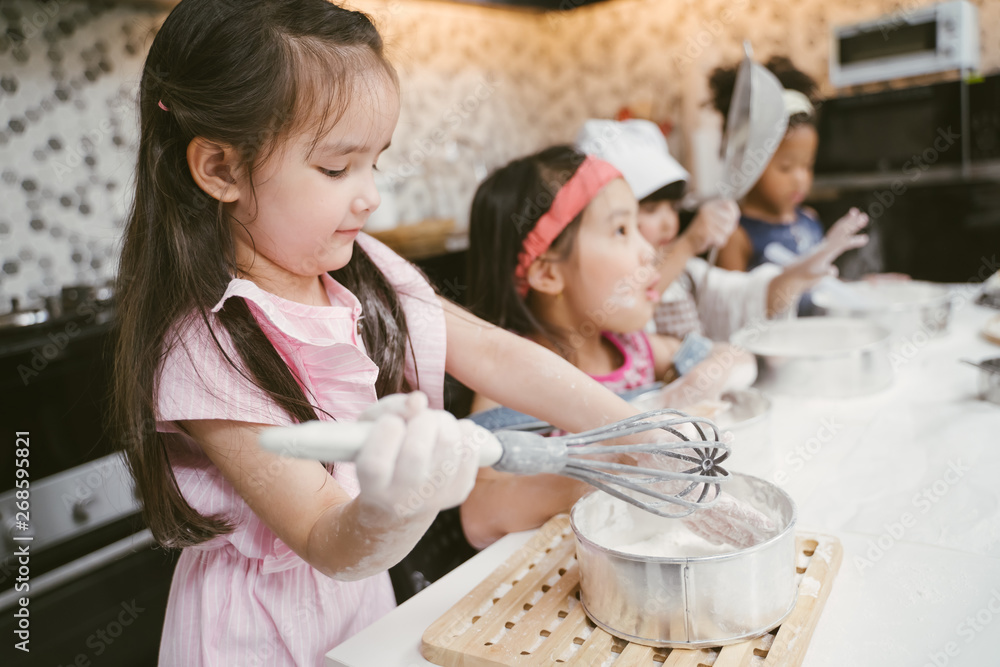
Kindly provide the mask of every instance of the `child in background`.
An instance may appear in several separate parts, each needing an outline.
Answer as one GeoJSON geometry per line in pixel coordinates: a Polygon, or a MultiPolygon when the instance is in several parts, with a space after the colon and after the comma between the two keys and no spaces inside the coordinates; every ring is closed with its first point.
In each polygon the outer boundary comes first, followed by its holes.
{"type": "MultiPolygon", "coordinates": [[[[383,54],[382,41],[368,17],[321,0],[184,0],[171,11],[152,43],[143,72],[139,97],[141,128],[134,200],[126,226],[117,287],[118,325],[115,355],[114,424],[136,484],[147,524],[162,545],[183,550],[175,571],[161,640],[159,665],[319,665],[324,653],[389,610],[395,604],[386,571],[414,545],[440,510],[460,504],[475,481],[476,442],[483,434],[440,409],[445,371],[474,390],[573,432],[633,415],[638,411],[555,354],[476,318],[436,295],[415,268],[360,231],[379,200],[373,177],[376,160],[389,144],[399,113],[397,76],[383,54]],[[332,465],[275,456],[257,446],[260,428],[316,419],[353,421],[362,417],[376,423],[355,464],[332,465]]],[[[706,517],[738,530],[740,521],[713,509],[706,517]]]]}
{"type": "MultiPolygon", "coordinates": [[[[644,333],[659,297],[660,275],[654,266],[656,254],[637,226],[638,203],[620,172],[609,163],[566,146],[556,146],[501,168],[480,185],[474,198],[470,220],[470,309],[479,316],[552,349],[609,388],[621,393],[665,378],[671,381],[674,357],[682,343],[675,338],[644,333]]],[[[746,372],[754,360],[737,355],[726,375],[738,383],[753,381],[746,372]]],[[[733,353],[723,344],[715,353],[733,353]]]]}
{"type": "MultiPolygon", "coordinates": [[[[478,188],[471,208],[469,261],[470,309],[479,316],[553,350],[616,393],[673,377],[671,370],[684,376],[663,399],[665,403],[683,408],[705,398],[717,398],[726,388],[749,387],[756,375],[754,357],[725,345],[716,345],[706,357],[687,357],[678,340],[643,332],[659,297],[653,250],[639,232],[636,219],[638,204],[620,173],[609,164],[566,146],[556,146],[513,162],[491,174],[478,188]]],[[[486,543],[519,528],[536,513],[546,514],[545,485],[531,478],[520,478],[482,469],[475,488],[462,508],[466,533],[486,543]],[[482,505],[480,493],[503,499],[505,511],[493,517],[504,525],[475,524],[465,512],[482,505]]],[[[498,403],[512,407],[488,393],[476,393],[472,412],[486,409],[498,403]]],[[[558,393],[554,377],[545,378],[553,394],[558,393]]],[[[565,399],[583,406],[572,392],[565,399]]],[[[490,517],[486,511],[477,512],[482,521],[490,517]]],[[[700,521],[707,513],[701,510],[695,516],[700,521]]]]}
{"type": "Polygon", "coordinates": [[[751,322],[793,314],[800,295],[825,276],[836,274],[831,262],[847,249],[861,247],[868,237],[856,234],[868,221],[863,214],[853,213],[840,221],[830,230],[824,241],[795,263],[783,269],[767,262],[746,273],[711,267],[692,252],[691,238],[717,238],[735,230],[740,212],[731,202],[711,201],[703,205],[685,232],[678,236],[679,225],[678,206],[685,193],[688,174],[671,156],[665,139],[659,128],[650,121],[636,119],[622,122],[595,119],[586,122],[577,136],[577,144],[584,151],[606,160],[619,169],[639,200],[638,224],[643,236],[660,252],[661,298],[655,309],[655,332],[682,338],[692,332],[706,335],[715,340],[727,340],[735,331],[751,322]]]}
{"type": "MultiPolygon", "coordinates": [[[[659,298],[659,278],[653,249],[639,232],[636,217],[638,206],[625,180],[612,165],[566,146],[557,146],[506,165],[481,184],[474,198],[470,226],[469,276],[471,310],[484,318],[552,349],[618,393],[700,369],[705,354],[691,360],[677,338],[645,334],[644,329],[659,298]]],[[[753,382],[753,359],[736,353],[705,393],[716,395],[730,382],[739,385],[753,382]]],[[[725,345],[705,351],[722,356],[735,354],[725,345]]],[[[697,372],[683,379],[693,385],[697,372]]],[[[488,406],[477,399],[474,411],[488,406]]]]}
{"type": "MultiPolygon", "coordinates": [[[[784,88],[783,98],[788,118],[787,132],[758,181],[740,203],[741,212],[740,226],[720,252],[717,264],[722,268],[743,271],[752,269],[766,262],[765,249],[770,243],[777,243],[797,255],[801,255],[820,242],[823,237],[823,229],[814,210],[800,206],[811,190],[818,138],[814,100],[817,89],[815,81],[797,68],[785,57],[775,56],[765,65],[778,79],[784,88]]],[[[735,83],[737,67],[715,69],[710,79],[716,109],[727,119],[735,83]]]]}
{"type": "Polygon", "coordinates": [[[577,136],[576,145],[581,151],[609,162],[621,172],[639,201],[638,222],[640,230],[656,251],[661,281],[659,286],[661,293],[683,273],[689,260],[726,244],[738,223],[739,208],[733,201],[716,199],[704,203],[685,230],[680,234],[679,208],[690,175],[670,154],[666,139],[659,127],[650,121],[641,119],[619,121],[592,119],[585,122],[577,136]]]}

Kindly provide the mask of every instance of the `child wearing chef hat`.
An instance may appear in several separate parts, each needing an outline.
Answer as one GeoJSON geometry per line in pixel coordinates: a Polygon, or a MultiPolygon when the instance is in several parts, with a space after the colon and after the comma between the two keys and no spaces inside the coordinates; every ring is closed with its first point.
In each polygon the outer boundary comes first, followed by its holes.
{"type": "Polygon", "coordinates": [[[671,155],[661,130],[651,121],[636,119],[621,122],[595,119],[586,121],[577,138],[577,145],[586,152],[610,162],[621,172],[639,201],[638,228],[660,254],[661,298],[655,310],[655,328],[658,333],[683,338],[693,332],[718,340],[727,340],[732,333],[749,323],[792,313],[799,296],[826,275],[834,275],[833,260],[847,249],[863,245],[868,239],[857,233],[868,220],[864,215],[850,215],[837,223],[825,240],[809,254],[784,269],[766,263],[746,273],[711,267],[697,256],[711,247],[723,245],[736,226],[740,212],[731,201],[716,200],[704,204],[685,231],[679,234],[678,205],[685,193],[688,173],[671,155]]]}

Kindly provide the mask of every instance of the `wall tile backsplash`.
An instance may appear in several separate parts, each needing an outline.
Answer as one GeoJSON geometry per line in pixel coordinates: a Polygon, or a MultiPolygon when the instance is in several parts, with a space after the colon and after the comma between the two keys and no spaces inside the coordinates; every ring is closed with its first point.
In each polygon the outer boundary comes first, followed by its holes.
{"type": "MultiPolygon", "coordinates": [[[[431,217],[452,217],[463,227],[474,188],[487,171],[510,159],[552,143],[571,141],[585,118],[611,116],[625,104],[658,121],[671,121],[685,130],[672,133],[671,145],[689,168],[712,151],[696,145],[706,127],[717,134],[717,118],[703,107],[706,74],[715,66],[735,62],[744,36],[753,39],[757,59],[787,53],[832,93],[826,78],[829,25],[866,19],[928,3],[911,0],[806,0],[792,3],[775,0],[615,0],[564,13],[546,14],[422,0],[351,0],[376,19],[399,71],[402,92],[400,120],[390,149],[380,162],[386,196],[392,195],[403,224],[431,217]]],[[[137,135],[134,102],[145,49],[166,12],[134,6],[64,0],[4,0],[0,14],[0,312],[8,309],[12,296],[27,305],[74,283],[99,284],[114,276],[122,222],[128,210],[137,135]]],[[[1000,68],[1000,1],[978,0],[982,28],[983,68],[987,73],[1000,68]]]]}
{"type": "Polygon", "coordinates": [[[114,275],[121,223],[126,211],[137,134],[132,106],[151,25],[158,25],[161,15],[108,5],[77,3],[5,2],[0,10],[0,88],[0,263],[0,311],[15,296],[25,305],[58,291],[63,284],[101,284],[114,275]]]}

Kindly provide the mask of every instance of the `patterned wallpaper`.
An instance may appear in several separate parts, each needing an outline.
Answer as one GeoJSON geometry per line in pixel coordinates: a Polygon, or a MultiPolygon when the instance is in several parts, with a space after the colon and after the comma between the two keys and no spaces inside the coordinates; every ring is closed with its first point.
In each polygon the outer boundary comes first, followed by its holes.
{"type": "Polygon", "coordinates": [[[4,2],[0,12],[0,245],[0,311],[7,311],[10,297],[20,298],[23,307],[58,291],[63,284],[101,284],[114,275],[120,221],[125,213],[136,135],[132,105],[145,50],[150,14],[108,5],[62,2],[4,2]]]}
{"type": "MultiPolygon", "coordinates": [[[[555,142],[570,141],[586,117],[610,117],[624,104],[657,121],[669,121],[681,129],[670,135],[671,146],[699,179],[711,173],[720,119],[706,107],[705,74],[717,65],[735,62],[743,38],[751,38],[759,60],[780,52],[789,55],[831,92],[825,77],[829,26],[912,9],[924,0],[616,0],[561,13],[543,13],[420,0],[350,0],[353,5],[371,14],[382,30],[401,76],[402,110],[393,145],[380,164],[384,172],[383,192],[393,196],[402,223],[434,216],[453,217],[463,226],[473,190],[487,171],[517,156],[555,142]]],[[[7,310],[12,296],[27,305],[73,283],[99,284],[114,276],[121,222],[127,210],[137,131],[133,106],[142,60],[153,29],[164,17],[163,10],[74,0],[3,0],[0,19],[0,311],[7,310]]],[[[1000,1],[976,0],[981,18],[984,72],[1000,70],[1000,1]]]]}
{"type": "MultiPolygon", "coordinates": [[[[479,8],[441,2],[386,0],[352,0],[353,4],[376,17],[401,69],[406,107],[394,143],[428,137],[427,130],[446,116],[455,96],[467,95],[477,81],[492,80],[495,88],[479,107],[477,116],[453,129],[455,134],[482,148],[486,164],[491,168],[523,153],[557,142],[570,142],[587,117],[611,117],[624,105],[658,122],[668,121],[678,129],[669,137],[671,148],[692,173],[695,184],[717,182],[721,117],[708,107],[707,76],[716,66],[734,64],[742,54],[742,40],[750,38],[758,61],[777,54],[790,55],[799,67],[816,78],[825,94],[834,94],[827,77],[830,28],[834,25],[870,19],[931,4],[930,0],[613,0],[561,13],[533,13],[479,8]]],[[[1000,67],[1000,1],[975,0],[980,12],[983,70],[990,73],[1000,67]]],[[[468,202],[474,189],[473,183],[461,182],[455,191],[457,201],[468,202]]]]}

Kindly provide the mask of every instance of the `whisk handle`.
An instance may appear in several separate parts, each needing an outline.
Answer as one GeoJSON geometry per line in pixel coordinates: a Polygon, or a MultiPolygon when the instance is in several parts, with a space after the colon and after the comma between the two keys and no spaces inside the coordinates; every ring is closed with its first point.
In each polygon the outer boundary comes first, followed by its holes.
{"type": "MultiPolygon", "coordinates": [[[[351,422],[332,422],[310,421],[306,423],[262,429],[258,437],[259,444],[264,449],[284,456],[329,462],[353,462],[374,428],[374,423],[365,421],[351,422]]],[[[485,429],[475,424],[471,440],[479,445],[479,467],[491,466],[502,458],[503,450],[501,443],[485,429]]]]}

